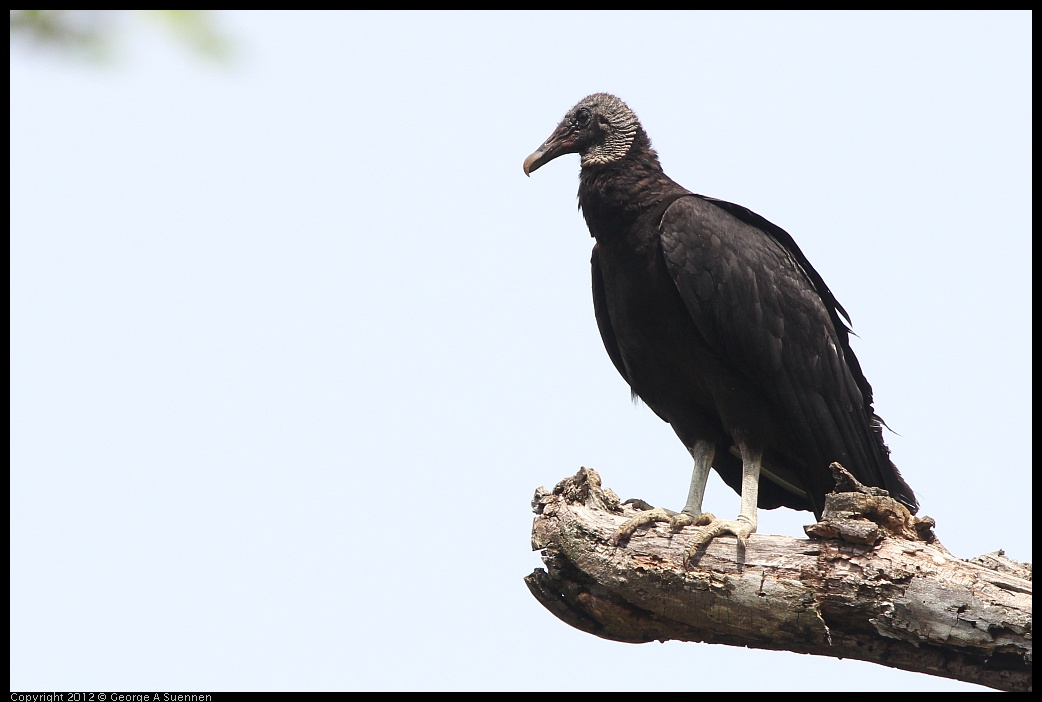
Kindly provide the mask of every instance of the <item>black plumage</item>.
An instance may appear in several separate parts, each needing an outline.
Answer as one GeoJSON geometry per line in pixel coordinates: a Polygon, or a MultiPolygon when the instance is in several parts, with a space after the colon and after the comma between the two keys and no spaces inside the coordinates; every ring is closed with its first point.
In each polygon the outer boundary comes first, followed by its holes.
{"type": "Polygon", "coordinates": [[[630,108],[616,96],[600,93],[588,96],[569,111],[553,133],[523,164],[526,175],[562,154],[579,153],[581,161],[579,204],[593,238],[592,275],[595,317],[609,357],[635,395],[673,428],[696,460],[685,516],[660,511],[638,522],[669,519],[678,527],[699,519],[706,477],[711,467],[743,497],[741,515],[708,534],[733,533],[742,540],[756,528],[755,508],[789,507],[821,514],[825,495],[834,486],[829,464],[839,462],[864,484],[883,488],[915,512],[916,498],[891,461],[873,405],[872,390],[848,341],[848,316],[788,233],[742,206],[691,193],[664,174],[647,134],[630,108]]]}

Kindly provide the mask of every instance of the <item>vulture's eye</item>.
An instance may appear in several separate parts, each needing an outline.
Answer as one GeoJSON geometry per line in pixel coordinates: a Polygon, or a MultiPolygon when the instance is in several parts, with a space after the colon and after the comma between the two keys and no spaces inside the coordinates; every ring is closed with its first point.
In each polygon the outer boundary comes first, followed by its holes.
{"type": "Polygon", "coordinates": [[[586,127],[590,121],[590,114],[589,110],[585,108],[581,108],[581,109],[577,111],[575,118],[576,125],[582,128],[586,127]]]}

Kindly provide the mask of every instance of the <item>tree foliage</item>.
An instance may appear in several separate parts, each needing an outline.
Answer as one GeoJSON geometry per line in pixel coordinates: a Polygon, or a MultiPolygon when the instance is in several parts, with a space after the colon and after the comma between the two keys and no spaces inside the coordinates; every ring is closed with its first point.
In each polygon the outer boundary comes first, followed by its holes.
{"type": "Polygon", "coordinates": [[[164,32],[191,49],[193,53],[212,59],[225,59],[229,52],[229,41],[217,29],[212,13],[200,10],[10,10],[10,28],[12,44],[21,41],[73,56],[94,59],[105,59],[112,55],[127,33],[149,24],[163,28],[164,32]]]}

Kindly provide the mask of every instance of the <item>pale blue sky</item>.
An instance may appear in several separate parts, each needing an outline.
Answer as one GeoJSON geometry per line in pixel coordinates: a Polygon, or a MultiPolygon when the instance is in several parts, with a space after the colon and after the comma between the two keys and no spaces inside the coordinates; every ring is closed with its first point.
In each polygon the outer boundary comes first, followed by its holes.
{"type": "MultiPolygon", "coordinates": [[[[525,179],[520,165],[571,105],[590,92],[613,91],[641,116],[668,173],[691,190],[741,203],[789,230],[852,316],[857,353],[872,384],[894,457],[947,548],[963,558],[1004,547],[1013,558],[1031,561],[1031,17],[1029,13],[378,13],[228,12],[216,18],[237,49],[229,65],[207,63],[147,26],[132,31],[114,62],[97,66],[14,45],[11,57],[11,531],[11,688],[17,690],[737,690],[966,690],[972,686],[858,662],[695,644],[623,645],[585,635],[556,620],[531,597],[521,579],[542,563],[529,547],[531,493],[589,465],[619,494],[678,509],[686,496],[690,458],[668,427],[630,397],[599,342],[589,294],[589,235],[576,207],[577,157],[561,158],[525,179]]],[[[811,514],[761,511],[760,532],[800,535],[811,514]]],[[[705,506],[717,514],[738,513],[738,496],[713,477],[705,506]]]]}

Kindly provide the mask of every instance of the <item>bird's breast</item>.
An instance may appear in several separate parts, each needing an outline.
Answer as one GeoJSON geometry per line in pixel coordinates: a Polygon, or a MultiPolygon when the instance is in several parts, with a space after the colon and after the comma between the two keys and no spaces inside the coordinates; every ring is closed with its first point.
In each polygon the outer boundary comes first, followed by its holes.
{"type": "Polygon", "coordinates": [[[709,360],[705,358],[707,349],[666,267],[658,246],[646,240],[606,241],[599,239],[598,253],[603,283],[603,299],[619,353],[625,363],[627,379],[635,392],[661,415],[667,405],[677,401],[690,402],[706,394],[700,379],[709,360]]]}

